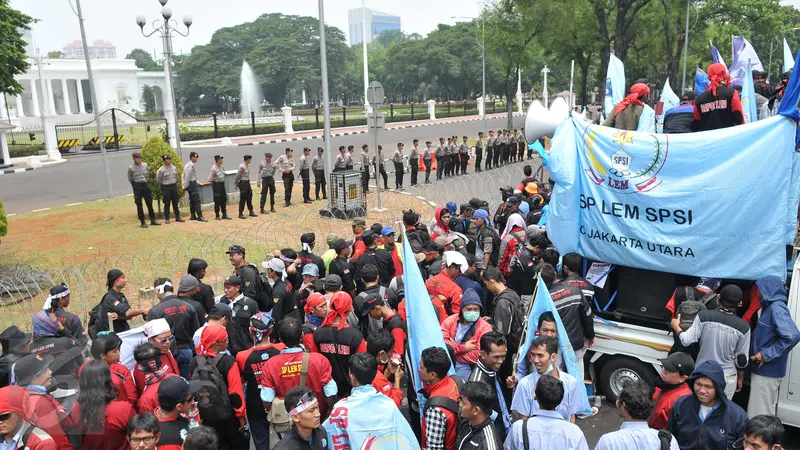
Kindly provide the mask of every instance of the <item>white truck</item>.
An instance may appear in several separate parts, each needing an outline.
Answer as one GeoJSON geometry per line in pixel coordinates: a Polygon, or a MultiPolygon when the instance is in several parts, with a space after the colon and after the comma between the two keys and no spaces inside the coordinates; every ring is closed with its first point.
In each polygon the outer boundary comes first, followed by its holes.
{"type": "MultiPolygon", "coordinates": [[[[627,381],[643,379],[652,385],[659,375],[662,368],[659,359],[665,358],[673,344],[674,340],[670,332],[596,317],[594,322],[596,337],[594,347],[587,350],[587,357],[591,362],[590,370],[594,372],[597,390],[611,401],[615,401],[621,388],[627,381]]],[[[778,417],[785,424],[800,428],[800,353],[793,351],[789,356],[788,373],[781,383],[778,406],[778,417]]],[[[795,258],[788,298],[788,307],[796,322],[800,324],[800,258],[795,258]]]]}

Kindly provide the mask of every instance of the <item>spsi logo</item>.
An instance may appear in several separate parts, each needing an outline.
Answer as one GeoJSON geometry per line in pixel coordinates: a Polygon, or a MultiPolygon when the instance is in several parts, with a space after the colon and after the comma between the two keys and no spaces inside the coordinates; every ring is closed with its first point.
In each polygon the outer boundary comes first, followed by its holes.
{"type": "Polygon", "coordinates": [[[630,131],[617,131],[610,142],[603,142],[603,137],[598,134],[599,127],[589,126],[585,130],[584,147],[591,167],[584,170],[591,181],[609,190],[619,193],[635,193],[651,191],[662,182],[656,177],[667,161],[667,143],[661,141],[657,135],[650,133],[641,133],[630,131]],[[632,154],[640,155],[644,152],[649,152],[649,157],[645,158],[641,156],[634,157],[632,154]]]}

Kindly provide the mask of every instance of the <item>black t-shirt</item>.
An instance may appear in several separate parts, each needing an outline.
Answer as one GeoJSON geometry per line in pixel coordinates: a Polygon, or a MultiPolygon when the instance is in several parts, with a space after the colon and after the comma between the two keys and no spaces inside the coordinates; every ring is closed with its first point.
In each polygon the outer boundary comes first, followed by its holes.
{"type": "Polygon", "coordinates": [[[292,284],[282,280],[277,280],[272,287],[272,293],[274,305],[272,311],[273,317],[277,323],[285,317],[296,317],[302,324],[303,320],[303,314],[298,305],[298,297],[297,292],[293,289],[292,284]]]}
{"type": "Polygon", "coordinates": [[[157,450],[180,450],[189,430],[189,421],[185,417],[179,416],[175,419],[158,417],[159,425],[159,431],[161,435],[157,445],[157,450]]]}
{"type": "Polygon", "coordinates": [[[319,327],[314,333],[314,341],[320,353],[324,355],[330,363],[332,368],[332,377],[336,381],[338,389],[337,395],[341,398],[349,395],[352,389],[349,379],[349,359],[351,355],[356,353],[364,341],[363,335],[358,329],[348,326],[340,330],[335,326],[329,326],[319,327]]]}
{"type": "Polygon", "coordinates": [[[250,318],[260,311],[257,304],[254,300],[247,297],[242,297],[233,304],[228,298],[223,297],[220,302],[230,306],[232,310],[232,320],[228,323],[229,339],[229,351],[234,355],[243,350],[252,347],[253,343],[249,333],[250,318]]]}
{"type": "Polygon", "coordinates": [[[178,299],[183,301],[187,303],[192,306],[196,313],[199,324],[202,327],[206,322],[207,311],[203,305],[192,297],[186,297],[178,296],[178,299]]]}
{"type": "Polygon", "coordinates": [[[193,335],[200,326],[196,310],[191,305],[172,294],[167,294],[159,304],[154,306],[148,311],[147,316],[148,321],[160,318],[164,318],[168,323],[172,332],[175,337],[176,343],[179,348],[194,348],[193,339],[193,335]]]}
{"type": "Polygon", "coordinates": [[[310,252],[301,251],[297,253],[301,261],[297,268],[297,273],[302,274],[304,265],[309,263],[313,263],[318,267],[319,273],[319,278],[324,278],[326,274],[326,268],[324,262],[321,257],[310,252]]]}
{"type": "Polygon", "coordinates": [[[266,413],[263,407],[263,403],[260,397],[260,386],[267,386],[262,372],[270,358],[280,354],[280,350],[272,346],[262,346],[260,347],[253,347],[242,352],[247,356],[237,355],[238,360],[245,359],[242,375],[242,380],[245,385],[245,389],[246,407],[249,414],[261,417],[266,417],[266,413]]]}
{"type": "Polygon", "coordinates": [[[69,336],[75,339],[83,345],[87,342],[82,325],[81,321],[78,316],[61,308],[55,308],[54,314],[59,322],[63,325],[69,336]]]}
{"type": "Polygon", "coordinates": [[[366,250],[363,254],[359,256],[353,264],[356,274],[356,282],[358,290],[363,290],[363,285],[360,279],[361,270],[368,264],[373,264],[378,268],[379,276],[379,283],[383,286],[388,286],[395,273],[394,264],[390,253],[382,249],[371,248],[366,250]]]}
{"type": "Polygon", "coordinates": [[[125,316],[130,308],[130,306],[124,294],[110,289],[104,296],[101,301],[98,317],[99,326],[97,327],[97,331],[103,331],[107,329],[107,313],[115,313],[120,317],[113,321],[114,332],[118,333],[129,330],[130,326],[125,316]]]}
{"type": "Polygon", "coordinates": [[[355,289],[353,269],[352,265],[346,260],[336,258],[331,261],[329,269],[329,273],[338,275],[342,280],[342,291],[348,292],[355,289]]]}
{"type": "Polygon", "coordinates": [[[199,291],[193,296],[194,300],[195,300],[201,304],[206,312],[210,312],[215,303],[213,289],[209,285],[199,282],[199,291]]]}

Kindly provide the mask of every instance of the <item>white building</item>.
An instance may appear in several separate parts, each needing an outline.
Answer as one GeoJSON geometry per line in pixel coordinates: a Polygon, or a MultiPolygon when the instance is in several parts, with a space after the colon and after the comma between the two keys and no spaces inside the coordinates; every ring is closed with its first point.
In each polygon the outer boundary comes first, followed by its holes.
{"type": "MultiPolygon", "coordinates": [[[[28,72],[16,78],[24,88],[24,93],[15,97],[0,96],[0,120],[7,119],[6,102],[12,123],[24,127],[41,127],[41,114],[55,116],[58,123],[88,122],[93,119],[92,110],[92,98],[84,59],[43,59],[41,80],[37,60],[30,55],[28,72]]],[[[154,87],[156,100],[156,110],[164,111],[165,72],[146,72],[136,66],[134,60],[102,59],[93,59],[92,66],[99,108],[101,112],[114,108],[122,109],[133,115],[136,112],[145,112],[141,93],[145,85],[154,87]]],[[[31,35],[23,35],[27,39],[31,35]]]]}
{"type": "Polygon", "coordinates": [[[382,31],[391,30],[401,30],[401,17],[373,10],[369,8],[356,8],[348,11],[349,31],[349,41],[351,46],[361,44],[363,35],[363,27],[366,26],[367,32],[367,43],[373,42],[382,31]],[[366,24],[363,23],[366,17],[366,24]]]}
{"type": "MultiPolygon", "coordinates": [[[[116,47],[109,42],[101,40],[96,40],[93,44],[88,46],[88,48],[90,59],[117,59],[116,47]]],[[[68,59],[84,59],[84,50],[81,40],[76,40],[63,47],[63,58],[68,59]]]]}

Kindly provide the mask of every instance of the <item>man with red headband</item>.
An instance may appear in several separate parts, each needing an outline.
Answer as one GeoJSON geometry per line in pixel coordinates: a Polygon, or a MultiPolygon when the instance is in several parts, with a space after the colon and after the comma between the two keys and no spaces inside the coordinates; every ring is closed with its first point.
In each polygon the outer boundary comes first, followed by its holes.
{"type": "Polygon", "coordinates": [[[709,87],[695,99],[693,130],[698,131],[706,131],[730,127],[744,124],[744,116],[739,94],[734,88],[730,87],[730,77],[724,65],[720,63],[716,63],[709,66],[707,72],[710,83],[709,87]]]}
{"type": "Polygon", "coordinates": [[[629,94],[619,103],[615,107],[613,114],[609,114],[603,125],[621,130],[636,131],[638,128],[640,118],[644,110],[644,101],[646,101],[650,92],[649,87],[644,83],[637,83],[631,86],[629,94]]]}
{"type": "Polygon", "coordinates": [[[25,420],[27,416],[24,410],[27,394],[25,388],[17,386],[8,386],[0,389],[0,432],[1,446],[6,449],[49,450],[57,450],[58,447],[52,437],[42,430],[33,426],[25,420]]]}
{"type": "Polygon", "coordinates": [[[336,382],[339,398],[348,397],[352,388],[349,377],[349,359],[351,355],[360,352],[366,352],[366,343],[361,332],[356,328],[351,327],[347,321],[348,316],[353,309],[353,301],[348,293],[341,291],[334,294],[331,298],[329,311],[321,326],[314,333],[313,345],[309,349],[313,352],[319,352],[327,358],[331,365],[333,378],[336,382]]]}
{"type": "Polygon", "coordinates": [[[233,356],[226,353],[228,345],[228,333],[224,327],[217,325],[208,325],[201,334],[200,343],[197,347],[197,356],[191,361],[189,369],[192,380],[203,381],[203,386],[195,396],[198,400],[198,407],[203,424],[214,429],[220,437],[221,449],[249,448],[249,437],[244,432],[247,421],[242,382],[239,368],[233,356]]]}
{"type": "Polygon", "coordinates": [[[305,317],[305,321],[302,326],[303,335],[302,340],[303,344],[307,349],[313,346],[314,333],[321,325],[327,315],[328,310],[327,305],[327,300],[324,295],[315,292],[309,295],[304,306],[305,317]]]}

